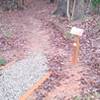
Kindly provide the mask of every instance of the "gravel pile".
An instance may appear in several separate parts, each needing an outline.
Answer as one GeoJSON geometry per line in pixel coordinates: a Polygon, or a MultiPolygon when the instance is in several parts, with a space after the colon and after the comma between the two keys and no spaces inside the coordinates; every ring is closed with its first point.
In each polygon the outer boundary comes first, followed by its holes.
{"type": "Polygon", "coordinates": [[[42,78],[44,74],[48,71],[47,60],[45,56],[41,53],[36,53],[38,54],[32,54],[26,58],[22,60],[17,62],[11,66],[8,67],[11,67],[3,70],[2,71],[2,75],[0,77],[0,100],[19,100],[19,97],[23,95],[30,87],[40,79],[41,79],[41,76],[42,78]]]}

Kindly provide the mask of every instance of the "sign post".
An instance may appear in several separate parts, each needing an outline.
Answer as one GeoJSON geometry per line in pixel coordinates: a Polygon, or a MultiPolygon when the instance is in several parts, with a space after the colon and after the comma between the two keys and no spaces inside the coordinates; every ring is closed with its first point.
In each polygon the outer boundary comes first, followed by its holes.
{"type": "Polygon", "coordinates": [[[75,36],[73,46],[72,53],[72,57],[71,58],[72,64],[77,64],[78,63],[78,59],[80,46],[80,36],[82,36],[82,35],[84,31],[84,30],[76,27],[72,27],[71,32],[70,30],[70,34],[76,35],[75,36]]]}

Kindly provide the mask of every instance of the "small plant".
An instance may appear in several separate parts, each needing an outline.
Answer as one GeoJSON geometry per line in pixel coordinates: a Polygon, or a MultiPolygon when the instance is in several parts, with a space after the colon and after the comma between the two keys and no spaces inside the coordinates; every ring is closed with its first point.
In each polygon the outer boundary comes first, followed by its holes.
{"type": "Polygon", "coordinates": [[[3,34],[5,35],[4,36],[8,38],[10,38],[12,34],[13,33],[7,32],[3,34]]]}
{"type": "Polygon", "coordinates": [[[74,35],[67,32],[68,33],[64,33],[64,37],[68,39],[72,39],[74,36],[74,35]]]}
{"type": "Polygon", "coordinates": [[[6,60],[2,57],[0,57],[0,66],[2,66],[6,64],[6,60]]]}

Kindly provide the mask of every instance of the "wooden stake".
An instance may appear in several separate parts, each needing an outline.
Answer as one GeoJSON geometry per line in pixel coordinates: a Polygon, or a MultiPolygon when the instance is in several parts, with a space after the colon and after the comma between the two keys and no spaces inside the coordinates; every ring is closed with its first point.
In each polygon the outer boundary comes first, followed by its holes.
{"type": "Polygon", "coordinates": [[[74,42],[75,41],[73,45],[72,58],[72,64],[77,64],[78,62],[79,53],[80,45],[79,36],[75,37],[75,38],[74,42]]]}

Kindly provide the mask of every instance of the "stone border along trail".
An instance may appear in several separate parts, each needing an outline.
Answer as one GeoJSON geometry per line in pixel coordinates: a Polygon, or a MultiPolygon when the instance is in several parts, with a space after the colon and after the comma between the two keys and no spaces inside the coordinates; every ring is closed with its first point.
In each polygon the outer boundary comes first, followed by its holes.
{"type": "Polygon", "coordinates": [[[37,54],[32,54],[30,55],[26,58],[17,62],[8,68],[2,70],[2,75],[0,77],[0,100],[19,100],[19,98],[25,94],[28,90],[29,89],[38,81],[45,76],[49,69],[48,68],[47,63],[46,65],[47,61],[47,60],[45,56],[40,52],[35,53],[37,54]]]}

